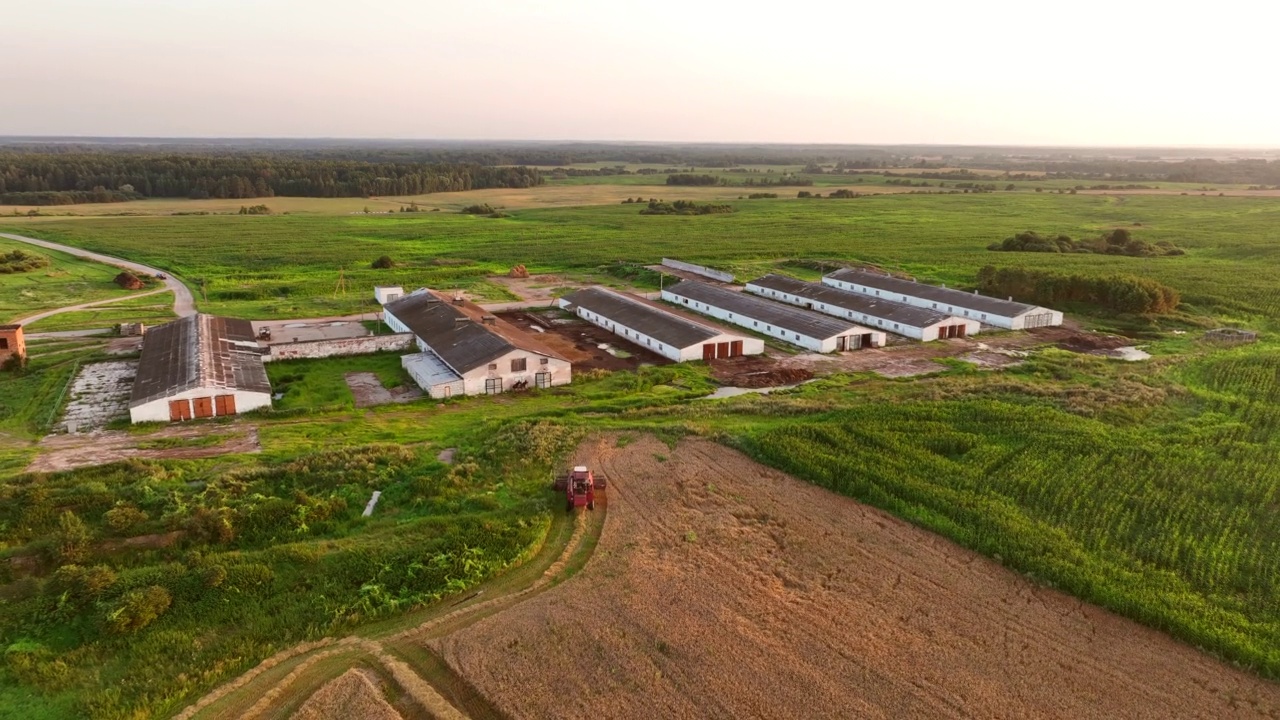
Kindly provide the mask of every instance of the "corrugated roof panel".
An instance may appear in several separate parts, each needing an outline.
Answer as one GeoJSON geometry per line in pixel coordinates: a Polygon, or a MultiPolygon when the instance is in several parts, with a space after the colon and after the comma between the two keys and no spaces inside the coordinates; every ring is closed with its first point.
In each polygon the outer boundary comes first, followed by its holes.
{"type": "Polygon", "coordinates": [[[954,307],[988,313],[1005,317],[1015,317],[1035,308],[1035,306],[1017,302],[989,297],[950,288],[945,288],[924,283],[920,283],[859,269],[847,268],[829,274],[828,277],[897,294],[921,298],[946,304],[954,307]]]}
{"type": "Polygon", "coordinates": [[[819,283],[812,283],[781,275],[770,274],[748,282],[748,284],[783,292],[827,305],[834,308],[857,312],[870,316],[921,328],[951,319],[954,315],[925,308],[913,306],[879,297],[858,293],[819,283]]]}
{"type": "Polygon", "coordinates": [[[659,308],[600,287],[592,287],[578,290],[563,297],[564,301],[583,308],[675,348],[685,348],[723,334],[723,332],[681,317],[659,308]]]}
{"type": "Polygon", "coordinates": [[[869,329],[827,315],[764,299],[760,297],[696,281],[686,280],[666,289],[673,295],[706,304],[743,317],[766,323],[792,333],[797,333],[807,337],[823,340],[857,331],[870,332],[869,329]]]}

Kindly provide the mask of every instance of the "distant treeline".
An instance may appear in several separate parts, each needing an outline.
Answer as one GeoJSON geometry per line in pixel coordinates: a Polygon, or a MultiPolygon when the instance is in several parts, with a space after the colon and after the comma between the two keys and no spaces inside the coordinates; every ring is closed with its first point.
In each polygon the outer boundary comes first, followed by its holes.
{"type": "MultiPolygon", "coordinates": [[[[726,186],[731,184],[726,177],[709,174],[678,173],[667,176],[666,184],[670,186],[726,186]]],[[[812,179],[803,178],[790,174],[783,174],[776,177],[761,177],[757,178],[749,177],[732,184],[736,186],[752,187],[763,186],[813,186],[812,179]]]]}
{"type": "Polygon", "coordinates": [[[1067,303],[1083,303],[1123,313],[1146,314],[1166,314],[1175,310],[1180,302],[1179,291],[1148,278],[1125,274],[1090,276],[1020,268],[998,268],[986,265],[978,273],[978,289],[985,294],[1000,297],[1011,296],[1020,301],[1049,306],[1067,303]]]}
{"type": "Polygon", "coordinates": [[[7,204],[67,204],[81,202],[110,202],[141,197],[252,198],[279,196],[310,197],[363,197],[379,195],[407,195],[486,188],[525,188],[545,182],[537,169],[524,167],[315,158],[286,153],[165,155],[151,152],[89,152],[37,153],[0,150],[0,200],[7,204]]]}
{"type": "Polygon", "coordinates": [[[1150,257],[1184,255],[1184,251],[1167,241],[1160,241],[1153,244],[1133,237],[1127,229],[1118,228],[1098,238],[1075,240],[1066,235],[1042,236],[1032,231],[1023,232],[1007,238],[1002,242],[989,245],[988,250],[1014,252],[1087,253],[1139,257],[1150,257]]]}

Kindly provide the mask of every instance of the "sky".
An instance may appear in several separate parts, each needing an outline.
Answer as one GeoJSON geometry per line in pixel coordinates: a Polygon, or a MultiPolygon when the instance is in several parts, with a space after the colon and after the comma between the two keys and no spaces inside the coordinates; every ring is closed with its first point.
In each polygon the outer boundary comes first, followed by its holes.
{"type": "Polygon", "coordinates": [[[1122,0],[1054,2],[806,0],[802,1],[434,0],[1,0],[5,30],[0,35],[0,135],[694,141],[699,142],[870,143],[1280,147],[1280,57],[1275,50],[1280,7],[1264,0],[1187,3],[1122,0]]]}

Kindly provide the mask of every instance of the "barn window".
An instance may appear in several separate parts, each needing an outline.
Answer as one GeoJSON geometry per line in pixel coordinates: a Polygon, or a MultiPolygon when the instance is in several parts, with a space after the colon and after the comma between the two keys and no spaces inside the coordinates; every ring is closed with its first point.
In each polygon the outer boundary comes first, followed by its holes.
{"type": "Polygon", "coordinates": [[[540,360],[540,364],[543,365],[548,365],[549,363],[549,358],[541,358],[540,360]]]}
{"type": "Polygon", "coordinates": [[[758,327],[758,321],[753,321],[753,327],[758,327]]]}
{"type": "Polygon", "coordinates": [[[898,323],[894,323],[893,326],[895,330],[900,328],[898,323]]]}
{"type": "Polygon", "coordinates": [[[491,363],[488,367],[489,370],[496,370],[497,368],[497,364],[495,363],[491,363]]]}
{"type": "Polygon", "coordinates": [[[981,317],[982,320],[986,320],[987,319],[987,315],[986,314],[982,314],[981,317]]]}
{"type": "Polygon", "coordinates": [[[522,372],[527,370],[527,358],[516,358],[511,360],[511,372],[522,372]]]}
{"type": "Polygon", "coordinates": [[[969,316],[969,312],[968,310],[964,310],[964,314],[966,317],[969,316]]]}
{"type": "Polygon", "coordinates": [[[0,349],[9,349],[9,342],[7,338],[0,338],[0,349]]]}
{"type": "Polygon", "coordinates": [[[683,304],[684,304],[688,305],[689,303],[688,299],[683,299],[683,304]]]}

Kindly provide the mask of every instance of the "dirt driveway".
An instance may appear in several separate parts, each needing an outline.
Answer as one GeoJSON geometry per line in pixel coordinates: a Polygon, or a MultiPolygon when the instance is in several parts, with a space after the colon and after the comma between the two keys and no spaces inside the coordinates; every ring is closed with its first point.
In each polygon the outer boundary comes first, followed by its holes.
{"type": "Polygon", "coordinates": [[[1052,590],[1043,589],[988,560],[876,510],[756,464],[733,450],[702,440],[685,440],[674,450],[652,438],[640,438],[620,449],[611,437],[581,447],[577,459],[608,472],[609,508],[601,541],[587,566],[571,580],[432,644],[452,668],[511,718],[616,718],[798,717],[863,718],[1255,718],[1280,716],[1280,686],[1243,673],[1156,632],[1052,590]]]}
{"type": "Polygon", "coordinates": [[[38,445],[38,454],[26,469],[27,472],[56,472],[87,466],[103,464],[129,458],[168,459],[194,459],[226,454],[260,452],[257,426],[239,422],[229,424],[198,422],[189,424],[175,424],[150,434],[137,435],[127,431],[102,431],[86,434],[62,434],[46,436],[38,445]]]}

